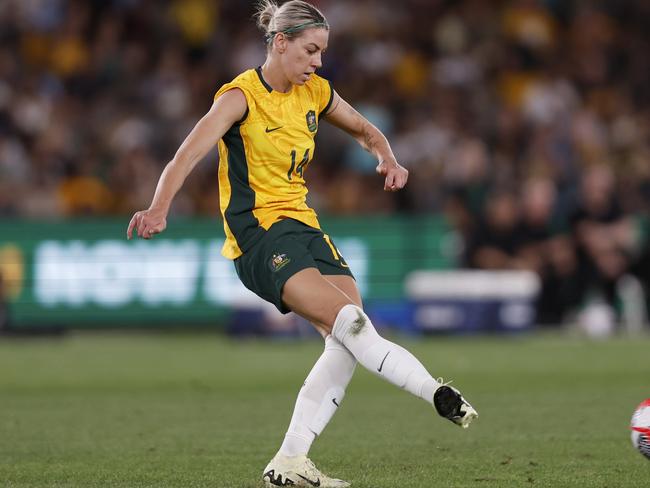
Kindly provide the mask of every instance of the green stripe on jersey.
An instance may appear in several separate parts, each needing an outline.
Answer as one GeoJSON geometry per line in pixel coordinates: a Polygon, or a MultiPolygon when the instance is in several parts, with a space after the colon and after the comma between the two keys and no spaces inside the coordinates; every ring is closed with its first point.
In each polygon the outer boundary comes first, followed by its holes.
{"type": "Polygon", "coordinates": [[[259,226],[259,222],[252,212],[255,204],[255,193],[250,186],[248,176],[248,165],[239,124],[234,124],[222,138],[228,151],[228,178],[231,189],[230,199],[225,212],[225,217],[227,224],[234,236],[241,251],[246,252],[265,232],[263,228],[259,226]]]}
{"type": "Polygon", "coordinates": [[[334,91],[333,85],[332,84],[330,80],[328,80],[327,79],[330,90],[330,94],[328,102],[324,108],[320,113],[319,111],[319,119],[329,110],[333,101],[334,91]]]}

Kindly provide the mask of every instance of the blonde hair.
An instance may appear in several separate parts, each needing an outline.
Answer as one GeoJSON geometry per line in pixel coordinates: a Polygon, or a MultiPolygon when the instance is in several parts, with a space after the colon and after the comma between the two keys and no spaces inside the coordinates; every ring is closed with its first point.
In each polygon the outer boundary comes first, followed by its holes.
{"type": "Polygon", "coordinates": [[[312,27],[320,27],[329,30],[329,25],[323,14],[314,6],[302,0],[291,0],[281,5],[276,4],[274,0],[262,0],[258,5],[258,9],[255,17],[257,22],[257,26],[264,32],[267,44],[271,44],[276,34],[282,33],[289,39],[297,38],[304,29],[312,27]]]}

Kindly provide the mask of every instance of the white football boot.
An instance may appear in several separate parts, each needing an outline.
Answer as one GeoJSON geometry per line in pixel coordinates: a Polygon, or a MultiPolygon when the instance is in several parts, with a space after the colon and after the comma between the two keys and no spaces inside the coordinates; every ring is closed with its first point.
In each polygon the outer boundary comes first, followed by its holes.
{"type": "Polygon", "coordinates": [[[335,488],[342,488],[349,487],[351,483],[341,480],[331,478],[325,475],[317,469],[311,460],[304,455],[292,457],[282,455],[278,453],[268,464],[263,473],[263,480],[267,488],[290,486],[300,487],[335,488]]]}
{"type": "Polygon", "coordinates": [[[433,404],[439,415],[464,428],[468,428],[471,422],[478,417],[478,413],[463,397],[458,390],[448,385],[443,384],[434,392],[433,404]]]}

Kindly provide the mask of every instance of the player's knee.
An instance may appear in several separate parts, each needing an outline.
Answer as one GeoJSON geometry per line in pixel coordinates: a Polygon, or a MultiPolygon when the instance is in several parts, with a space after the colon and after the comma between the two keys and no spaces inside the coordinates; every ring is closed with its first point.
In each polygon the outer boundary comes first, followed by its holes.
{"type": "Polygon", "coordinates": [[[329,335],[334,336],[334,328],[341,315],[341,311],[346,310],[342,313],[344,317],[353,317],[351,310],[355,311],[354,315],[356,322],[353,321],[352,330],[352,334],[358,334],[365,328],[370,321],[361,308],[349,301],[342,301],[338,303],[322,303],[312,309],[312,313],[315,319],[312,322],[324,336],[329,335]],[[348,307],[354,307],[351,309],[345,308],[348,307]]]}
{"type": "Polygon", "coordinates": [[[316,304],[311,304],[308,306],[300,308],[296,307],[291,309],[305,318],[307,318],[324,337],[328,335],[333,335],[333,329],[337,318],[341,309],[350,304],[350,302],[334,303],[324,301],[324,302],[316,304]]]}
{"type": "Polygon", "coordinates": [[[332,335],[340,341],[344,343],[347,336],[357,336],[361,334],[378,334],[369,318],[361,308],[353,304],[345,304],[339,311],[335,319],[332,329],[332,335]]]}

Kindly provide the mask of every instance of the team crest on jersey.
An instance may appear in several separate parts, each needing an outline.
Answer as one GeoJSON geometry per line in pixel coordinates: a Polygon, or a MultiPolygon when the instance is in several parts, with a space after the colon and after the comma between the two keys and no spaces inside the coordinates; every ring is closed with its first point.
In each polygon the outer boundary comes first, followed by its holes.
{"type": "Polygon", "coordinates": [[[317,130],[318,126],[315,111],[311,110],[306,113],[306,120],[308,128],[310,132],[314,132],[317,130]]]}
{"type": "Polygon", "coordinates": [[[276,254],[274,253],[270,262],[271,271],[276,272],[280,270],[292,261],[288,258],[286,254],[276,254]]]}

